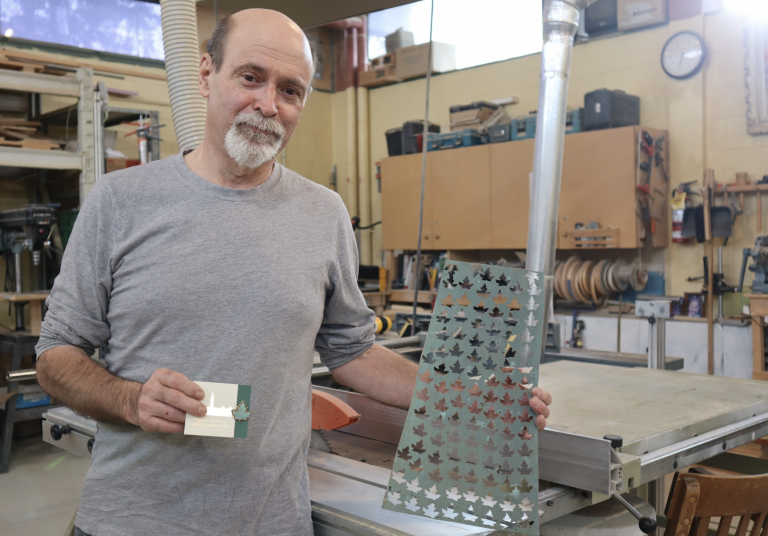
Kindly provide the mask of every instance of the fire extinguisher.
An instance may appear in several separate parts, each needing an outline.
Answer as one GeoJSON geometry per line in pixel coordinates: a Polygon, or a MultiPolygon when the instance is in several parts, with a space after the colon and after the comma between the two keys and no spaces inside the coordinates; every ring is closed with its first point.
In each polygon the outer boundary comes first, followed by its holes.
{"type": "Polygon", "coordinates": [[[682,244],[690,243],[693,239],[690,237],[683,237],[682,235],[684,212],[689,203],[687,192],[678,189],[673,192],[672,199],[672,242],[682,244]]]}

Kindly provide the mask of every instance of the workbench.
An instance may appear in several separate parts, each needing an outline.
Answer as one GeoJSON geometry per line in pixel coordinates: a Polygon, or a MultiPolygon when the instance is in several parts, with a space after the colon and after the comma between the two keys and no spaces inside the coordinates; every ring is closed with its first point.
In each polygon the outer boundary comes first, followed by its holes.
{"type": "MultiPolygon", "coordinates": [[[[768,391],[762,382],[650,369],[560,361],[540,365],[541,385],[551,392],[554,400],[548,426],[539,436],[539,471],[542,478],[539,496],[540,517],[542,524],[608,498],[611,493],[627,491],[757,439],[768,435],[768,391]],[[623,437],[623,446],[615,450],[603,436],[609,433],[623,437]]],[[[319,387],[334,394],[352,406],[362,416],[359,422],[327,435],[336,454],[310,450],[308,462],[315,535],[350,535],[405,536],[491,534],[489,530],[386,511],[381,506],[392,460],[405,422],[406,411],[376,403],[363,395],[319,387]]],[[[46,430],[59,419],[54,412],[48,412],[46,430]]],[[[88,441],[87,425],[74,429],[88,441]]],[[[44,439],[53,444],[58,444],[47,434],[44,439]]]]}

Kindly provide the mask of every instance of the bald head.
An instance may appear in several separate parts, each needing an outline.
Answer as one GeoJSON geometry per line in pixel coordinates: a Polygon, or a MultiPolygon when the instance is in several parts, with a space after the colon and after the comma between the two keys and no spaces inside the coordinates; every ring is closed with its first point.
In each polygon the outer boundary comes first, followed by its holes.
{"type": "Polygon", "coordinates": [[[304,56],[310,67],[313,77],[315,70],[315,61],[314,52],[302,29],[291,19],[278,11],[254,8],[240,11],[219,21],[209,42],[208,49],[215,71],[219,72],[224,64],[225,50],[230,41],[237,43],[239,35],[257,35],[263,40],[271,42],[288,54],[304,56]]]}

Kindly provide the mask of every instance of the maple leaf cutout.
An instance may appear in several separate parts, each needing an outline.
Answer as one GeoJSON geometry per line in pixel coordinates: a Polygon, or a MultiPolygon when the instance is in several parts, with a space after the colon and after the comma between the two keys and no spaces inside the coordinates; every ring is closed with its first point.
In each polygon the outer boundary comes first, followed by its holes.
{"type": "Polygon", "coordinates": [[[499,397],[496,397],[493,391],[489,390],[483,397],[486,402],[489,403],[493,403],[497,401],[499,397]]]}
{"type": "Polygon", "coordinates": [[[481,500],[484,507],[485,506],[494,507],[497,503],[497,502],[491,495],[487,495],[487,496],[482,498],[481,500]]]}
{"type": "Polygon", "coordinates": [[[446,381],[444,380],[435,386],[435,390],[439,393],[443,394],[449,391],[449,390],[446,386],[446,381]]]}
{"type": "Polygon", "coordinates": [[[428,505],[429,506],[423,509],[423,514],[433,519],[437,517],[438,513],[438,512],[435,508],[435,503],[428,505]]]}
{"type": "Polygon", "coordinates": [[[471,405],[470,404],[467,408],[469,412],[469,413],[476,414],[480,414],[482,411],[482,407],[480,407],[477,400],[474,400],[471,405]]]}
{"type": "Polygon", "coordinates": [[[461,494],[459,492],[458,488],[454,486],[453,488],[445,492],[448,499],[453,500],[458,500],[461,498],[461,494]]]}
{"type": "Polygon", "coordinates": [[[432,472],[428,473],[429,478],[434,482],[440,483],[444,478],[440,475],[440,471],[439,467],[432,472]]]}
{"type": "Polygon", "coordinates": [[[491,375],[487,380],[485,380],[487,385],[491,387],[497,387],[501,383],[496,379],[495,375],[491,375]]]}
{"type": "Polygon", "coordinates": [[[482,395],[482,391],[481,391],[479,386],[476,382],[473,387],[468,391],[469,396],[478,397],[482,395]]]}
{"type": "Polygon", "coordinates": [[[405,508],[411,511],[416,512],[421,509],[420,508],[417,503],[417,499],[415,497],[404,503],[405,508]]]}
{"type": "Polygon", "coordinates": [[[417,399],[424,401],[428,401],[430,397],[429,396],[427,387],[426,387],[421,390],[417,392],[416,397],[417,395],[417,399]]]}
{"type": "Polygon", "coordinates": [[[417,493],[423,489],[419,486],[419,481],[418,477],[416,478],[406,484],[406,488],[410,491],[414,493],[417,493]]]}
{"type": "Polygon", "coordinates": [[[387,496],[387,500],[391,503],[396,506],[402,503],[401,502],[400,498],[400,494],[395,492],[388,492],[387,496]]]}
{"type": "Polygon", "coordinates": [[[425,495],[428,499],[432,500],[436,500],[440,498],[442,496],[441,495],[437,493],[437,489],[436,485],[433,485],[432,487],[425,491],[425,495]]]}
{"type": "Polygon", "coordinates": [[[452,390],[457,391],[463,391],[465,387],[464,385],[461,381],[461,379],[458,379],[453,383],[451,385],[452,390]]]}
{"type": "Polygon", "coordinates": [[[452,508],[442,509],[442,515],[450,519],[454,519],[459,515],[452,508]]]}
{"type": "Polygon", "coordinates": [[[253,412],[249,411],[244,401],[241,401],[236,408],[232,410],[233,418],[239,422],[247,421],[252,413],[253,412]]]}
{"type": "Polygon", "coordinates": [[[425,370],[425,372],[419,375],[419,379],[424,383],[430,383],[432,380],[430,373],[430,370],[425,370]]]}

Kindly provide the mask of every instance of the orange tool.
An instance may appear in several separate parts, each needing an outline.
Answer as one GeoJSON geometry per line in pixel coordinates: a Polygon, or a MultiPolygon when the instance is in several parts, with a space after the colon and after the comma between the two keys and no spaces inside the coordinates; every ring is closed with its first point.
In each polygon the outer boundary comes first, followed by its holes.
{"type": "Polygon", "coordinates": [[[311,427],[315,430],[334,430],[355,423],[359,420],[360,415],[348,405],[334,396],[324,392],[312,390],[312,422],[311,427]]]}

